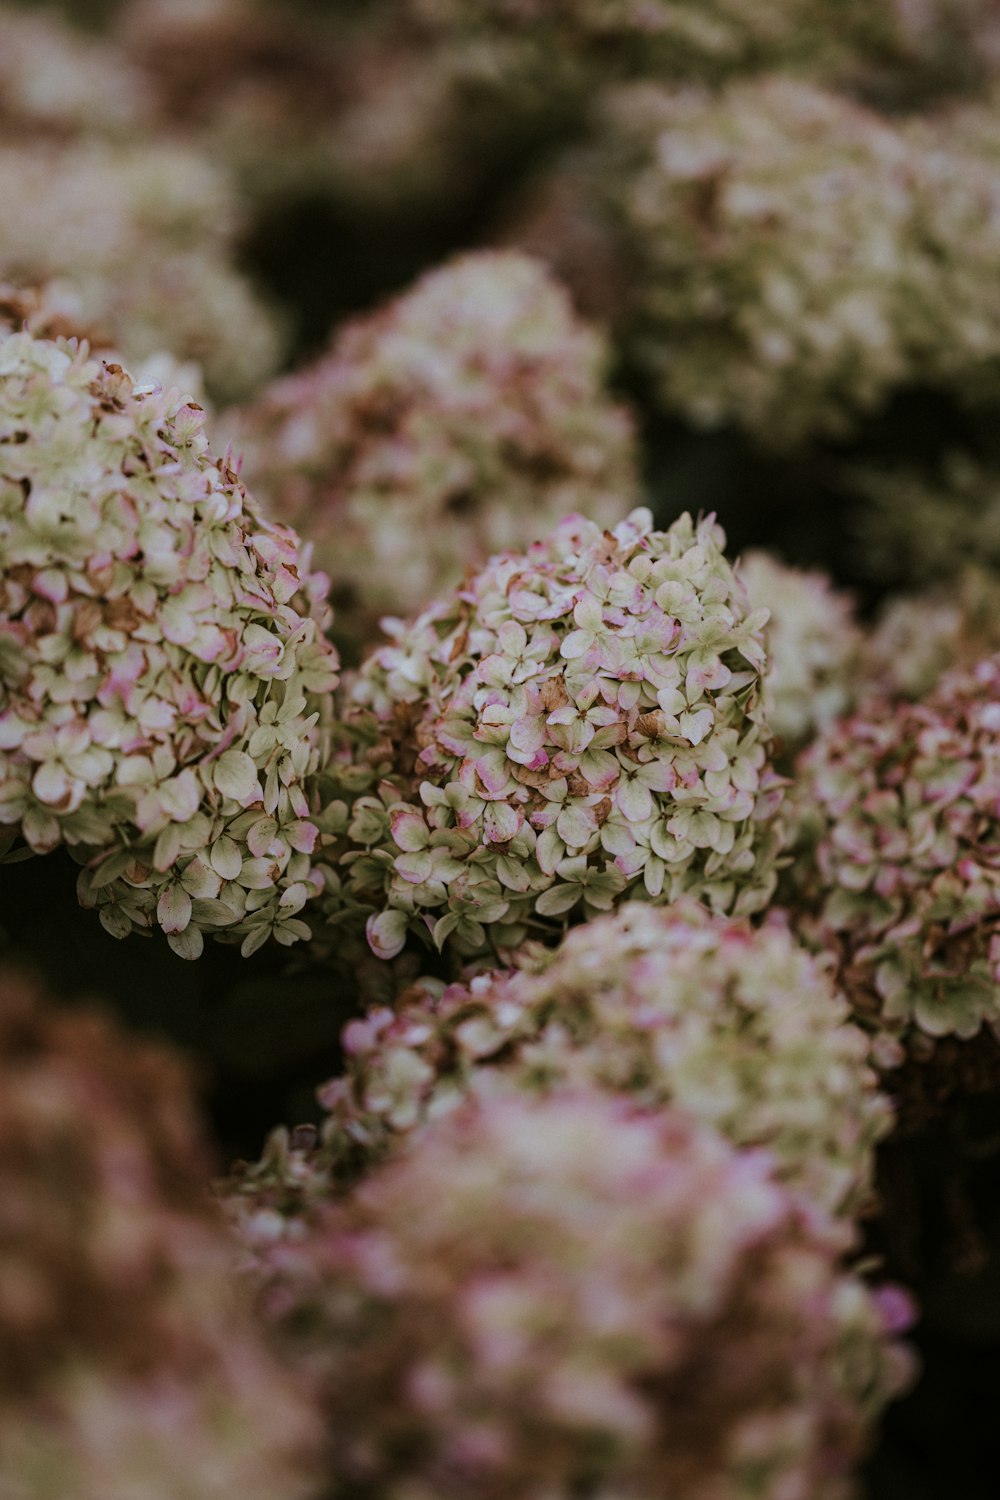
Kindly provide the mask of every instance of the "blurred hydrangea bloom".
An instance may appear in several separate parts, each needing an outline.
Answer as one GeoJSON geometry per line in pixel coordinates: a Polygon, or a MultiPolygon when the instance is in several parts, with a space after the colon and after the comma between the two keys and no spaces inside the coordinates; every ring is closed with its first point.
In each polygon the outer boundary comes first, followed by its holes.
{"type": "Polygon", "coordinates": [[[47,1012],[26,983],[0,974],[0,1284],[0,1465],[4,1495],[14,1500],[227,1500],[307,1500],[314,1492],[319,1435],[314,1414],[289,1374],[274,1362],[233,1285],[233,1246],[206,1190],[207,1170],[186,1076],[169,1054],[120,1034],[95,1014],[47,1012]]]}
{"type": "Polygon", "coordinates": [[[819,730],[847,711],[852,703],[862,634],[854,618],[852,598],[836,590],[824,572],[790,567],[765,551],[753,550],[741,554],[738,570],[753,607],[767,607],[770,612],[767,633],[769,660],[763,688],[769,724],[789,749],[802,745],[819,730]]]}
{"type": "Polygon", "coordinates": [[[51,132],[62,136],[86,132],[120,136],[149,123],[150,113],[141,75],[113,42],[83,33],[50,11],[35,13],[0,4],[0,131],[6,138],[21,132],[51,132]]]}
{"type": "Polygon", "coordinates": [[[171,143],[116,144],[91,138],[66,143],[42,140],[0,144],[0,202],[17,206],[0,220],[0,275],[22,282],[64,281],[63,296],[74,295],[79,319],[103,325],[132,364],[165,350],[182,359],[196,360],[204,369],[210,390],[218,399],[244,397],[274,370],[282,344],[274,318],[232,263],[237,220],[233,195],[225,180],[202,155],[171,143]]]}
{"type": "Polygon", "coordinates": [[[566,295],[540,264],[512,251],[469,254],[426,275],[407,294],[339,331],[329,354],[308,370],[276,382],[239,415],[235,429],[248,484],[277,515],[308,534],[337,591],[338,615],[351,614],[363,639],[370,636],[378,614],[413,614],[440,590],[454,586],[466,570],[579,512],[607,526],[622,518],[635,502],[638,486],[631,419],[602,389],[608,354],[600,337],[576,318],[566,295]]]}
{"type": "Polygon", "coordinates": [[[333,915],[368,909],[368,937],[375,952],[390,958],[402,948],[409,929],[468,954],[519,942],[530,932],[557,938],[572,916],[608,910],[629,891],[663,902],[691,893],[721,912],[749,913],[766,906],[774,886],[782,785],[768,761],[769,735],[761,701],[766,611],[753,611],[723,552],[724,536],[712,517],[695,523],[686,515],[660,533],[642,509],[610,532],[574,516],[523,554],[500,554],[461,588],[398,629],[395,642],[374,652],[351,683],[355,763],[331,762],[331,780],[340,797],[326,808],[325,827],[340,832],[340,873],[332,873],[329,909],[333,915]]]}
{"type": "Polygon", "coordinates": [[[691,901],[665,909],[634,902],[569,932],[556,952],[522,953],[520,970],[486,972],[457,985],[425,979],[345,1029],[346,1072],[319,1091],[329,1115],[315,1148],[303,1156],[280,1131],[245,1182],[248,1193],[284,1185],[291,1204],[325,1195],[384,1153],[394,1138],[451,1110],[470,1092],[484,1093],[512,1079],[525,1090],[547,1092],[565,1083],[595,1085],[656,1111],[668,1102],[721,1131],[738,1146],[766,1146],[774,1155],[777,1174],[826,1210],[855,1213],[871,1194],[874,1143],[890,1129],[889,1102],[876,1092],[865,1035],[848,1022],[849,1006],[834,990],[821,962],[804,951],[777,917],[756,931],[745,920],[716,918],[691,901]]]}
{"type": "Polygon", "coordinates": [[[989,142],[977,149],[968,130],[948,121],[895,125],[852,101],[786,76],[764,76],[714,95],[691,88],[670,92],[644,84],[619,94],[613,108],[623,164],[610,184],[638,263],[632,339],[637,357],[650,369],[664,404],[704,427],[736,422],[773,446],[848,431],[899,387],[921,381],[978,401],[995,395],[1000,331],[989,290],[999,248],[995,159],[989,142]]]}
{"type": "Polygon", "coordinates": [[[790,1495],[841,1497],[850,1492],[847,1474],[882,1406],[906,1379],[907,1359],[887,1333],[908,1321],[905,1299],[892,1291],[879,1298],[837,1267],[851,1230],[806,1205],[774,1180],[767,1154],[740,1151],[678,1111],[638,1116],[627,1103],[584,1089],[541,1100],[504,1092],[470,1102],[422,1131],[418,1148],[396,1154],[340,1203],[320,1205],[290,1225],[262,1204],[241,1220],[249,1259],[262,1286],[262,1306],[325,1393],[337,1496],[507,1498],[575,1494],[771,1500],[790,1495]]]}
{"type": "Polygon", "coordinates": [[[948,672],[926,698],[917,702],[873,698],[852,717],[835,724],[800,757],[795,798],[803,848],[795,874],[803,902],[818,912],[819,933],[839,954],[841,982],[861,1019],[906,1039],[914,1036],[971,1038],[984,1024],[1000,1035],[1000,875],[998,871],[1000,762],[1000,655],[948,672]]]}
{"type": "Polygon", "coordinates": [[[1000,578],[988,570],[969,567],[948,585],[919,593],[888,596],[863,647],[861,685],[864,692],[918,699],[930,691],[948,668],[971,665],[981,657],[1000,649],[1000,578]]]}
{"type": "Polygon", "coordinates": [[[0,556],[0,823],[40,854],[67,843],[83,865],[79,890],[84,904],[100,906],[103,925],[116,937],[158,923],[185,958],[201,952],[203,929],[224,929],[250,952],[272,932],[285,943],[310,933],[297,914],[321,882],[310,857],[317,835],[303,786],[320,758],[318,714],[336,679],[336,656],[323,637],[325,577],[305,574],[295,533],[259,520],[226,460],[212,458],[203,430],[203,412],[175,391],[136,387],[120,366],[90,359],[85,345],[0,332],[0,556]]]}
{"type": "Polygon", "coordinates": [[[652,76],[714,78],[771,65],[808,62],[833,65],[843,56],[837,40],[859,30],[871,40],[888,40],[891,30],[879,4],[862,5],[855,0],[834,4],[829,0],[674,0],[410,0],[416,12],[432,23],[454,31],[503,35],[519,29],[531,36],[539,52],[571,51],[588,60],[606,78],[610,65],[652,76]]]}

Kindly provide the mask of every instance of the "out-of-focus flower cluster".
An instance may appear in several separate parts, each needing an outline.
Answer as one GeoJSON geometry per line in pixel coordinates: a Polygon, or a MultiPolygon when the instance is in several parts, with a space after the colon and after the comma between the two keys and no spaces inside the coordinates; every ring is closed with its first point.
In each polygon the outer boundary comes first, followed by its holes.
{"type": "Polygon", "coordinates": [[[163,140],[124,144],[86,137],[74,141],[0,139],[0,201],[9,207],[0,220],[0,275],[29,285],[54,280],[81,320],[101,326],[130,363],[164,351],[202,364],[210,390],[219,399],[242,397],[275,369],[282,345],[277,323],[232,261],[238,214],[228,182],[199,153],[163,140]]]}
{"type": "Polygon", "coordinates": [[[984,568],[968,568],[944,586],[912,594],[889,595],[863,646],[861,688],[866,692],[917,699],[929,692],[949,668],[973,665],[977,660],[1000,649],[1000,577],[984,568]]]}
{"type": "Polygon", "coordinates": [[[198,956],[204,929],[225,930],[250,953],[273,932],[284,943],[310,934],[297,914],[321,882],[310,858],[316,839],[304,785],[319,761],[322,700],[336,682],[336,656],[323,637],[325,578],[307,574],[295,533],[259,519],[227,462],[212,457],[203,430],[203,413],[176,391],[136,387],[120,366],[91,360],[84,345],[0,332],[0,823],[39,854],[68,843],[82,863],[80,894],[115,937],[159,923],[183,957],[198,956]]]}
{"type": "Polygon", "coordinates": [[[753,611],[723,552],[724,536],[712,519],[679,518],[666,532],[654,532],[648,512],[638,511],[610,532],[573,517],[523,554],[500,554],[459,590],[396,631],[395,642],[374,652],[350,685],[357,745],[353,761],[330,766],[337,797],[326,810],[325,827],[340,832],[340,872],[331,871],[329,908],[335,916],[368,909],[368,937],[376,953],[392,958],[412,930],[468,953],[517,943],[532,934],[557,938],[571,916],[607,910],[628,891],[662,902],[690,893],[722,912],[749,913],[765,906],[774,886],[782,785],[768,762],[769,735],[761,701],[766,611],[753,611]]]}
{"type": "Polygon", "coordinates": [[[327,1195],[360,1167],[383,1155],[394,1138],[454,1108],[469,1092],[486,1093],[499,1081],[541,1093],[565,1084],[598,1086],[654,1110],[671,1103],[723,1133],[738,1146],[766,1146],[775,1157],[777,1174],[826,1210],[855,1212],[870,1194],[874,1142],[890,1128],[890,1110],[865,1062],[868,1044],[819,962],[802,948],[778,919],[755,931],[743,920],[715,918],[693,902],[662,908],[635,902],[568,933],[557,952],[521,956],[528,969],[488,972],[452,986],[426,979],[401,993],[393,1008],[377,1007],[345,1030],[346,1072],[323,1087],[319,1098],[329,1113],[315,1151],[290,1154],[281,1132],[247,1180],[248,1192],[283,1186],[291,1204],[327,1195]]]}
{"type": "Polygon", "coordinates": [[[651,372],[664,404],[699,425],[741,424],[766,444],[782,445],[824,434],[845,434],[897,389],[920,381],[975,401],[994,396],[1000,332],[989,289],[998,251],[996,151],[990,140],[980,145],[971,119],[896,125],[850,99],[783,75],[737,82],[718,95],[691,88],[668,91],[643,83],[617,96],[611,111],[624,163],[609,184],[638,268],[631,339],[636,356],[651,372]]]}
{"type": "Polygon", "coordinates": [[[381,311],[342,328],[329,354],[308,370],[274,383],[236,419],[236,443],[245,456],[244,474],[252,490],[277,516],[309,534],[335,587],[338,610],[353,617],[362,640],[373,633],[373,616],[413,613],[496,551],[517,546],[577,511],[606,526],[623,518],[638,495],[631,420],[601,389],[608,355],[598,335],[577,321],[566,294],[539,264],[517,253],[485,252],[467,256],[427,275],[411,291],[381,311]]]}
{"type": "Polygon", "coordinates": [[[765,705],[771,730],[791,749],[802,744],[851,707],[863,633],[855,621],[851,597],[833,588],[828,577],[818,570],[807,571],[787,566],[765,551],[753,550],[741,554],[738,571],[753,607],[766,607],[771,611],[767,629],[768,667],[764,682],[765,705]]]}
{"type": "Polygon", "coordinates": [[[838,953],[841,982],[860,1016],[874,1026],[908,1037],[916,1030],[932,1038],[974,1036],[984,1023],[1000,1031],[1000,691],[1000,656],[947,673],[928,696],[917,703],[875,697],[850,718],[836,723],[800,757],[795,798],[803,847],[795,873],[799,902],[817,912],[817,935],[838,953]]]}
{"type": "Polygon", "coordinates": [[[418,1143],[378,1169],[343,1202],[317,1206],[290,1227],[263,1204],[242,1225],[250,1261],[263,1287],[261,1306],[326,1395],[335,1495],[414,1498],[475,1494],[485,1500],[576,1493],[768,1500],[790,1495],[843,1496],[847,1472],[880,1408],[906,1379],[906,1359],[886,1335],[908,1317],[898,1293],[880,1300],[837,1266],[851,1233],[777,1184],[767,1153],[742,1152],[677,1111],[638,1115],[625,1101],[579,1088],[541,1100],[503,1091],[468,1103],[422,1131],[418,1143]]]}
{"type": "Polygon", "coordinates": [[[0,131],[8,138],[19,133],[71,135],[85,131],[119,136],[149,124],[150,114],[142,76],[113,42],[85,34],[50,11],[35,13],[0,4],[0,131]]]}
{"type": "Polygon", "coordinates": [[[318,1441],[315,1418],[299,1388],[268,1352],[233,1283],[231,1246],[206,1190],[207,1163],[194,1117],[187,1078],[170,1055],[125,1037],[93,1014],[48,1012],[25,982],[0,975],[0,1464],[4,1496],[23,1500],[176,1500],[179,1495],[199,1500],[306,1500],[314,1491],[318,1441]]]}
{"type": "Polygon", "coordinates": [[[541,53],[570,49],[584,56],[603,79],[616,63],[620,69],[656,76],[712,79],[782,64],[834,65],[842,56],[837,41],[861,27],[873,40],[888,36],[889,29],[878,5],[861,5],[854,0],[838,5],[825,0],[681,0],[535,0],[411,0],[417,12],[438,25],[466,33],[500,35],[514,29],[526,31],[541,53]]]}

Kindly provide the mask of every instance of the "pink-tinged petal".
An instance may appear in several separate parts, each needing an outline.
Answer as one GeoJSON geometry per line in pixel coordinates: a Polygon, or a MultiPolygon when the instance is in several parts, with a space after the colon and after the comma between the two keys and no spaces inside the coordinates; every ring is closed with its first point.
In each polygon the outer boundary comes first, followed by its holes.
{"type": "Polygon", "coordinates": [[[263,857],[274,852],[271,847],[277,835],[277,821],[272,817],[263,817],[253,824],[247,833],[246,838],[247,846],[253,856],[258,857],[263,857]]]}
{"type": "Polygon", "coordinates": [[[35,594],[55,604],[62,604],[68,598],[68,583],[65,575],[60,569],[44,569],[36,575],[32,584],[32,589],[35,594]]]}
{"type": "Polygon", "coordinates": [[[486,841],[491,844],[507,843],[518,834],[524,818],[514,807],[502,802],[491,802],[486,807],[483,820],[486,841]]]}
{"type": "Polygon", "coordinates": [[[179,883],[172,883],[162,890],[157,903],[157,921],[165,933],[179,933],[185,930],[190,921],[192,908],[191,898],[179,883]]]}
{"type": "Polygon", "coordinates": [[[420,813],[410,808],[396,808],[390,812],[390,825],[393,839],[401,850],[408,853],[415,853],[427,847],[430,835],[427,825],[420,813]]]}
{"type": "Polygon", "coordinates": [[[478,780],[482,794],[491,799],[502,796],[512,781],[509,763],[502,749],[496,748],[488,751],[475,759],[475,766],[478,780]]]}
{"type": "Polygon", "coordinates": [[[158,619],[164,638],[172,644],[183,646],[193,641],[197,632],[197,622],[189,606],[183,601],[175,599],[165,601],[159,610],[158,619]]]}
{"type": "Polygon", "coordinates": [[[35,771],[32,781],[32,790],[39,801],[48,806],[57,807],[67,804],[70,798],[71,783],[64,767],[59,762],[45,762],[35,771]]]}
{"type": "Polygon", "coordinates": [[[385,960],[390,960],[399,954],[405,943],[408,923],[406,914],[400,910],[391,909],[369,917],[366,923],[366,934],[369,945],[376,957],[385,960]]]}
{"type": "Polygon", "coordinates": [[[545,744],[545,724],[541,715],[516,720],[511,726],[509,738],[511,746],[524,753],[532,755],[545,744]]]}
{"type": "Polygon", "coordinates": [[[672,763],[664,760],[658,760],[643,764],[639,773],[641,780],[650,790],[660,793],[672,791],[676,787],[678,778],[676,769],[672,763]]]}
{"type": "Polygon", "coordinates": [[[56,819],[39,807],[29,807],[25,813],[21,823],[21,831],[27,844],[38,854],[46,854],[55,849],[60,842],[60,827],[56,819]]]}
{"type": "Polygon", "coordinates": [[[616,756],[607,751],[588,749],[580,759],[578,769],[591,788],[598,790],[606,790],[615,785],[619,778],[622,768],[616,756]]]}
{"type": "Polygon", "coordinates": [[[317,842],[319,831],[316,825],[306,819],[298,819],[285,825],[282,830],[283,835],[293,849],[298,852],[308,854],[313,854],[317,842]]]}

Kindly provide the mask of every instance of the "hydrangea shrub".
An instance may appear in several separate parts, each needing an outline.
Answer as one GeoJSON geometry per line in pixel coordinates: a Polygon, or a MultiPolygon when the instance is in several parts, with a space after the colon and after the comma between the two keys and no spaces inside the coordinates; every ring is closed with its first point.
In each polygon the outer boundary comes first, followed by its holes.
{"type": "Polygon", "coordinates": [[[5,1495],[21,1500],[229,1500],[307,1500],[316,1493],[320,1436],[310,1400],[269,1352],[232,1274],[232,1249],[224,1222],[206,1191],[208,1163],[195,1118],[188,1079],[171,1055],[118,1031],[94,1013],[48,1011],[25,981],[0,973],[0,1341],[0,1471],[5,1495]]]}
{"type": "Polygon", "coordinates": [[[913,702],[874,697],[853,716],[835,724],[800,757],[795,801],[800,814],[802,850],[795,874],[802,902],[817,912],[820,935],[839,952],[841,978],[860,1015],[879,1028],[904,1036],[971,1038],[985,1025],[1000,1035],[1000,875],[998,869],[1000,758],[1000,657],[994,655],[946,674],[923,700],[913,702]]]}
{"type": "Polygon", "coordinates": [[[260,1285],[262,1310],[324,1391],[336,1496],[411,1497],[593,1494],[767,1500],[798,1494],[839,1499],[876,1414],[906,1379],[906,1357],[888,1334],[909,1316],[899,1293],[875,1295],[837,1265],[851,1233],[777,1184],[766,1153],[742,1152],[677,1111],[638,1116],[626,1102],[583,1089],[540,1099],[502,1093],[467,1103],[423,1132],[416,1148],[396,1154],[341,1203],[318,1205],[283,1234],[265,1206],[242,1220],[249,1261],[260,1285]]]}
{"type": "Polygon", "coordinates": [[[325,578],[307,573],[306,556],[293,532],[260,519],[226,459],[215,459],[207,446],[202,411],[176,391],[137,387],[120,366],[90,358],[85,344],[0,332],[0,828],[39,854],[67,844],[82,864],[79,894],[115,937],[158,924],[182,956],[197,957],[206,931],[223,930],[250,952],[272,933],[288,944],[310,932],[297,913],[322,883],[310,859],[317,837],[305,784],[320,760],[320,717],[336,676],[336,655],[323,637],[325,578]]]}
{"type": "Polygon", "coordinates": [[[374,651],[350,685],[356,745],[352,761],[331,763],[333,789],[348,793],[327,805],[324,826],[341,831],[331,847],[330,914],[342,917],[367,910],[370,945],[384,958],[400,951],[410,930],[467,953],[518,942],[528,934],[557,938],[572,917],[607,910],[628,893],[661,902],[692,894],[720,912],[750,913],[765,906],[774,887],[782,784],[768,762],[769,735],[761,699],[766,611],[753,611],[723,551],[724,535],[712,519],[679,518],[666,532],[654,532],[649,512],[639,511],[609,532],[574,516],[523,554],[500,554],[464,586],[397,630],[393,644],[374,651]]]}
{"type": "Polygon", "coordinates": [[[627,514],[638,493],[631,419],[602,389],[608,358],[603,340],[575,316],[567,296],[540,263],[516,252],[483,251],[460,258],[425,275],[413,288],[372,315],[350,322],[338,332],[329,353],[309,369],[273,383],[238,416],[234,429],[247,481],[274,514],[308,534],[337,591],[338,619],[350,614],[362,639],[373,634],[372,621],[380,614],[412,614],[496,551],[516,546],[575,511],[609,526],[627,514]]]}
{"type": "Polygon", "coordinates": [[[714,918],[694,902],[684,901],[665,909],[631,902],[568,933],[557,951],[524,952],[519,970],[486,972],[452,986],[426,978],[347,1026],[344,1034],[345,1072],[320,1089],[320,1100],[329,1113],[316,1146],[303,1154],[280,1131],[245,1180],[247,1194],[284,1185],[291,1203],[327,1194],[386,1153],[393,1141],[458,1106],[466,1096],[513,1082],[530,1092],[549,1092],[565,1084],[596,1086],[655,1111],[669,1103],[722,1132],[738,1146],[766,1146],[773,1154],[778,1176],[828,1211],[856,1213],[871,1195],[874,1143],[890,1129],[891,1112],[867,1061],[869,1041],[849,1020],[849,1008],[818,960],[801,948],[777,915],[757,931],[744,919],[714,918]]]}

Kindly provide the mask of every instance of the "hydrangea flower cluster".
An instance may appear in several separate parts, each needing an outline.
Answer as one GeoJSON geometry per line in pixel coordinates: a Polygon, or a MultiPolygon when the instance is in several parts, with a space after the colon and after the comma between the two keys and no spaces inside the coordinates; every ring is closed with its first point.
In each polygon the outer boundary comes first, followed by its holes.
{"type": "Polygon", "coordinates": [[[120,135],[148,123],[149,114],[141,76],[114,43],[83,33],[51,12],[33,13],[5,4],[0,6],[0,130],[7,138],[18,132],[50,132],[64,136],[81,132],[120,135]]]}
{"type": "Polygon", "coordinates": [[[211,393],[220,400],[241,398],[273,371],[281,351],[281,339],[275,319],[232,263],[238,218],[230,186],[206,159],[191,149],[164,142],[119,143],[88,138],[64,142],[40,139],[0,143],[0,202],[18,206],[0,221],[0,275],[30,285],[59,279],[75,297],[78,318],[104,326],[129,362],[139,362],[164,350],[203,365],[211,393]]]}
{"type": "Polygon", "coordinates": [[[766,1153],[742,1152],[677,1111],[637,1116],[625,1102],[583,1089],[540,1100],[504,1093],[469,1103],[423,1131],[418,1149],[396,1154],[342,1202],[319,1207],[287,1235],[263,1206],[243,1220],[250,1261],[263,1285],[262,1304],[324,1390],[337,1497],[522,1496],[588,1494],[755,1500],[844,1496],[846,1474],[880,1408],[906,1379],[906,1359],[887,1334],[909,1318],[900,1293],[876,1296],[837,1266],[851,1231],[805,1205],[774,1180],[766,1153]]]}
{"type": "Polygon", "coordinates": [[[491,555],[577,511],[609,526],[629,511],[638,491],[631,418],[602,389],[608,354],[600,337],[576,318],[567,296],[540,264],[516,252],[484,252],[467,255],[426,275],[410,291],[374,314],[346,325],[328,354],[310,369],[276,382],[243,412],[235,431],[249,485],[274,512],[314,539],[318,560],[334,581],[338,613],[351,613],[363,639],[380,613],[412,613],[491,555]]]}
{"type": "Polygon", "coordinates": [[[234,1294],[229,1237],[205,1189],[207,1165],[194,1118],[188,1081],[172,1056],[120,1034],[94,1014],[48,1012],[25,982],[0,974],[0,1342],[0,1467],[5,1495],[22,1500],[175,1500],[182,1495],[204,1500],[306,1500],[315,1493],[319,1433],[314,1412],[293,1378],[268,1354],[248,1307],[234,1294]]]}
{"type": "Polygon", "coordinates": [[[310,934],[297,913],[322,882],[310,859],[317,837],[304,786],[320,757],[319,712],[336,679],[336,655],[323,637],[325,578],[305,573],[296,535],[259,519],[227,461],[212,458],[203,430],[203,413],[176,391],[137,388],[120,366],[91,360],[84,345],[0,332],[0,824],[40,854],[67,843],[82,863],[80,895],[115,937],[159,923],[177,953],[193,958],[202,950],[202,930],[224,930],[250,953],[273,932],[285,944],[310,934]]]}
{"type": "Polygon", "coordinates": [[[931,690],[950,667],[971,666],[978,659],[1000,649],[1000,580],[995,573],[975,567],[967,569],[946,587],[909,595],[889,595],[863,647],[861,689],[878,695],[919,699],[931,690]]]}
{"type": "Polygon", "coordinates": [[[628,892],[661,902],[692,894],[720,912],[752,913],[766,905],[774,886],[782,784],[768,763],[769,735],[761,701],[766,611],[753,611],[723,552],[724,536],[713,519],[680,518],[665,532],[655,532],[648,512],[640,510],[609,532],[574,516],[523,554],[500,554],[463,587],[397,630],[395,642],[373,653],[350,686],[360,744],[353,766],[333,764],[334,788],[364,793],[326,808],[326,827],[341,829],[340,872],[331,878],[330,912],[370,911],[367,932],[374,951],[387,959],[401,950],[410,929],[468,954],[520,942],[527,935],[558,937],[572,916],[607,910],[628,892]]]}
{"type": "Polygon", "coordinates": [[[806,952],[776,917],[756,931],[744,920],[716,918],[691,901],[663,909],[635,902],[569,932],[556,952],[532,955],[532,970],[485,972],[462,984],[423,980],[401,993],[392,1008],[379,1006],[344,1029],[346,1071],[319,1091],[329,1115],[314,1150],[290,1153],[280,1132],[246,1181],[248,1191],[284,1184],[291,1203],[327,1195],[361,1167],[384,1155],[393,1140],[452,1109],[470,1092],[488,1092],[497,1081],[544,1093],[564,1084],[599,1086],[654,1110],[670,1103],[719,1130],[738,1146],[765,1146],[773,1154],[778,1175],[827,1211],[855,1213],[870,1196],[874,1143],[890,1129],[889,1102],[876,1092],[874,1072],[866,1064],[869,1040],[848,1021],[849,1009],[817,959],[806,952]]]}
{"type": "Polygon", "coordinates": [[[790,567],[765,551],[753,550],[741,554],[738,571],[753,606],[770,609],[767,633],[769,660],[764,685],[765,703],[770,726],[789,750],[800,746],[851,707],[862,637],[849,595],[836,590],[823,572],[790,567]]]}
{"type": "Polygon", "coordinates": [[[573,51],[597,65],[603,78],[614,61],[625,69],[649,75],[716,78],[769,65],[807,60],[831,65],[840,57],[836,35],[848,36],[860,28],[871,38],[889,34],[884,20],[871,14],[875,7],[852,0],[833,6],[829,0],[660,0],[510,0],[410,0],[417,12],[431,23],[465,33],[500,35],[519,29],[529,34],[540,52],[573,51]]]}
{"type": "Polygon", "coordinates": [[[623,161],[610,186],[639,265],[632,337],[636,357],[647,366],[666,405],[704,427],[735,421],[771,445],[791,444],[817,434],[842,435],[902,385],[922,381],[976,400],[995,394],[1000,331],[988,292],[999,247],[994,169],[989,141],[977,149],[966,126],[946,120],[930,127],[895,125],[848,99],[784,75],[737,83],[718,96],[690,88],[669,92],[647,84],[622,92],[613,108],[623,161]]]}
{"type": "Polygon", "coordinates": [[[894,1034],[970,1038],[985,1024],[1000,1034],[1000,896],[998,791],[1000,787],[1000,655],[947,673],[924,701],[874,700],[818,738],[799,760],[797,798],[806,848],[795,874],[802,899],[818,911],[821,935],[839,952],[842,983],[860,1017],[894,1034]]]}

